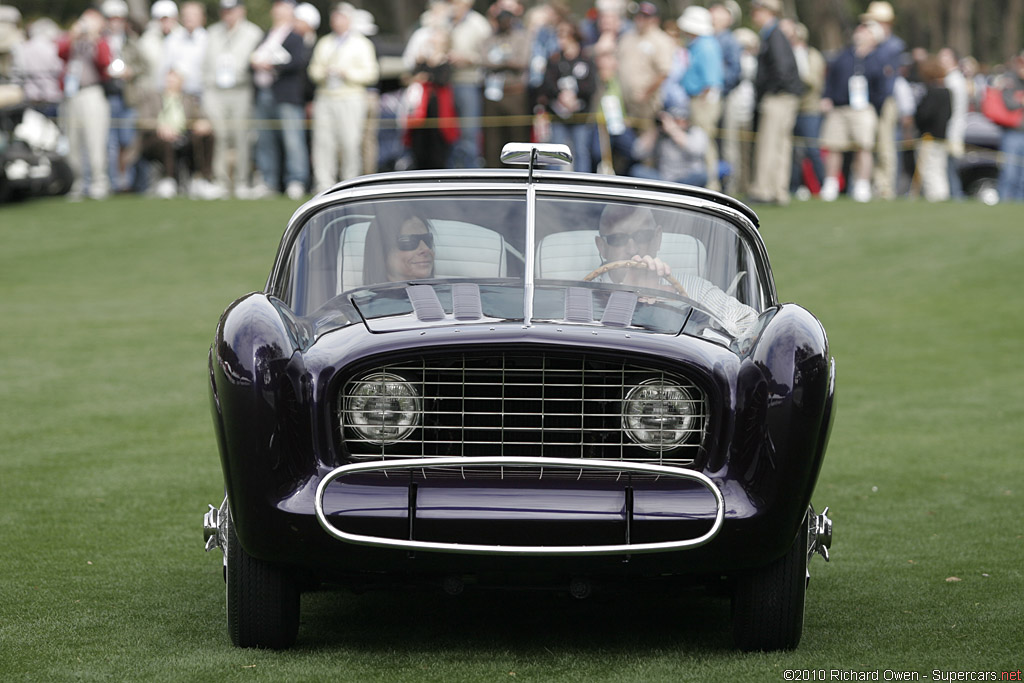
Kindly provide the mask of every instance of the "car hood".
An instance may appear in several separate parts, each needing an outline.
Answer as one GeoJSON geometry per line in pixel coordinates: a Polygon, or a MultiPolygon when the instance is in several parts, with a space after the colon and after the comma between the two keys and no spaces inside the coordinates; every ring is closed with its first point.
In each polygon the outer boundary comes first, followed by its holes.
{"type": "Polygon", "coordinates": [[[350,296],[350,303],[362,322],[371,332],[381,333],[446,326],[491,325],[505,322],[570,324],[586,326],[620,328],[637,328],[660,334],[679,335],[692,311],[690,303],[669,297],[644,296],[644,292],[600,284],[560,283],[537,286],[532,299],[526,298],[522,285],[511,285],[506,282],[453,282],[449,281],[369,289],[350,296]]]}
{"type": "Polygon", "coordinates": [[[525,314],[523,289],[505,282],[449,282],[381,287],[364,290],[336,299],[332,305],[307,318],[299,319],[286,315],[302,333],[299,345],[305,348],[321,337],[336,330],[359,324],[374,335],[420,331],[423,335],[432,329],[449,328],[456,333],[513,326],[524,329],[552,325],[560,331],[591,329],[593,335],[602,330],[666,337],[688,336],[710,341],[742,355],[753,343],[763,324],[740,337],[730,334],[700,309],[683,300],[661,297],[661,293],[603,285],[581,287],[574,283],[539,286],[529,318],[525,314]]]}

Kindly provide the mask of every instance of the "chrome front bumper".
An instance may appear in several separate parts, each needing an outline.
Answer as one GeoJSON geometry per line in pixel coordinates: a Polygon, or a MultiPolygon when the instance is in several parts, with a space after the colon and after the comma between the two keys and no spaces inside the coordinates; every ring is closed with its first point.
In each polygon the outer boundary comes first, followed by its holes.
{"type": "Polygon", "coordinates": [[[315,511],[318,522],[329,535],[339,540],[364,546],[421,551],[484,555],[545,556],[622,555],[653,553],[700,547],[714,539],[721,529],[724,519],[725,505],[722,493],[711,479],[699,472],[676,467],[643,463],[566,458],[516,457],[448,457],[444,458],[420,458],[350,464],[332,470],[319,484],[315,498],[315,511]],[[419,470],[439,467],[452,468],[496,467],[610,471],[628,474],[644,474],[688,480],[703,485],[713,496],[715,501],[714,520],[710,529],[696,538],[657,542],[602,545],[497,545],[426,541],[362,535],[343,531],[332,524],[324,510],[324,498],[328,487],[337,480],[350,475],[365,473],[419,470]]]}

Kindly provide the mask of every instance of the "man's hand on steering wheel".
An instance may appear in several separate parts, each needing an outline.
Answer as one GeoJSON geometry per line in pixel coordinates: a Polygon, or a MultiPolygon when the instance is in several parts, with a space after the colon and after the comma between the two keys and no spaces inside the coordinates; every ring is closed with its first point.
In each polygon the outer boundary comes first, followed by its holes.
{"type": "Polygon", "coordinates": [[[619,284],[634,285],[654,289],[662,288],[661,281],[668,282],[676,292],[683,296],[688,296],[687,292],[679,282],[671,276],[671,268],[663,260],[647,255],[643,257],[636,255],[631,259],[611,262],[605,264],[584,277],[584,281],[590,281],[599,276],[614,270],[626,269],[626,275],[619,284]]]}
{"type": "MultiPolygon", "coordinates": [[[[648,272],[655,275],[659,278],[667,276],[671,274],[671,267],[660,258],[647,255],[642,256],[634,255],[631,260],[645,263],[647,267],[648,272]]],[[[627,274],[627,277],[632,274],[643,276],[642,272],[637,269],[627,274]]]]}

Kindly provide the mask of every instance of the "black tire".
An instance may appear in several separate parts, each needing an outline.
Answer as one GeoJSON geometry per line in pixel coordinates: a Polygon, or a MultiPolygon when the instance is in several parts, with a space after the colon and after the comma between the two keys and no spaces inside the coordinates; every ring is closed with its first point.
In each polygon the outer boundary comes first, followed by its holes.
{"type": "Polygon", "coordinates": [[[300,607],[300,593],[293,576],[287,570],[250,556],[238,543],[229,514],[227,524],[227,539],[226,596],[228,629],[232,642],[236,647],[255,648],[285,649],[294,644],[298,631],[300,607]]]}
{"type": "Polygon", "coordinates": [[[807,578],[808,544],[808,519],[805,518],[791,548],[784,556],[761,568],[737,577],[733,598],[733,629],[735,644],[743,651],[791,650],[798,646],[802,635],[807,578]]]}

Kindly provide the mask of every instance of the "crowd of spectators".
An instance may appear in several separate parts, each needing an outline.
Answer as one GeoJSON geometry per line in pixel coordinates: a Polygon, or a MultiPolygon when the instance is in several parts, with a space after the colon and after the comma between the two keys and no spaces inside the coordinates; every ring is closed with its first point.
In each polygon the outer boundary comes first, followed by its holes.
{"type": "MultiPolygon", "coordinates": [[[[626,174],[704,186],[760,203],[786,204],[794,197],[835,201],[844,190],[859,203],[913,194],[935,202],[964,195],[959,173],[969,112],[980,111],[990,89],[1010,113],[1024,109],[1024,52],[987,79],[974,60],[944,49],[935,54],[908,48],[893,31],[896,15],[885,0],[870,2],[844,49],[822,56],[805,26],[783,15],[782,0],[752,0],[747,18],[734,0],[687,6],[680,16],[664,16],[659,3],[597,0],[584,17],[574,17],[565,0],[497,0],[479,13],[473,0],[432,0],[405,45],[399,89],[387,93],[395,117],[382,126],[381,81],[373,15],[342,1],[324,18],[312,4],[274,0],[268,28],[249,21],[244,0],[219,0],[219,15],[209,27],[203,2],[154,0],[145,27],[132,20],[126,0],[104,0],[64,30],[45,17],[21,27],[17,10],[0,5],[0,80],[17,85],[24,104],[60,122],[75,178],[69,197],[102,199],[114,192],[148,192],[158,197],[261,198],[283,193],[294,199],[378,168],[380,136],[388,132],[403,146],[389,168],[496,167],[504,143],[531,139],[569,144],[577,171],[626,174]]],[[[1024,124],[1002,121],[999,192],[1002,200],[1024,200],[1024,124]]]]}

